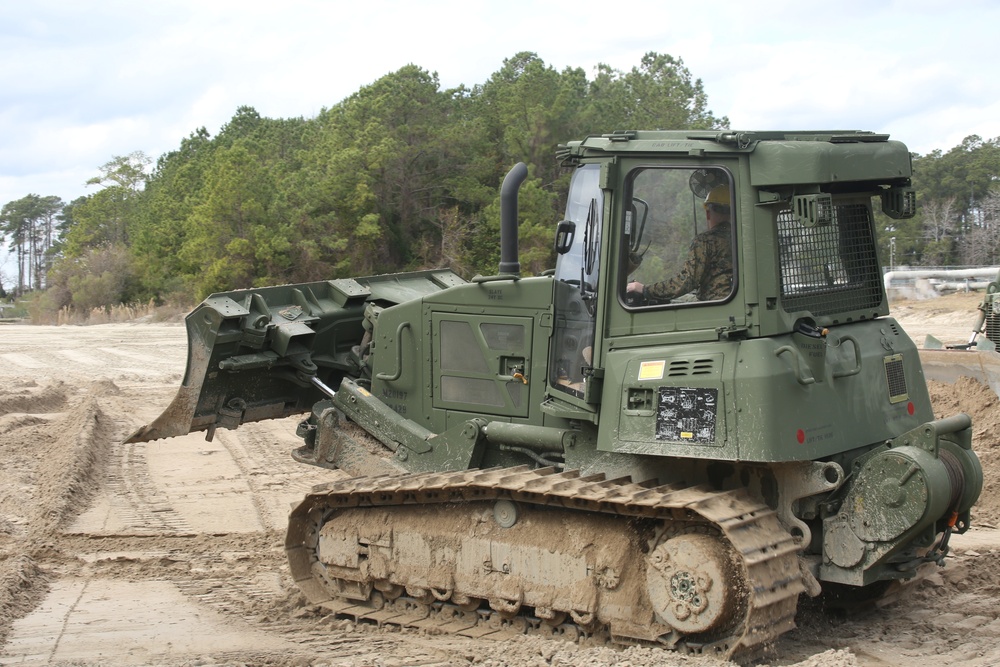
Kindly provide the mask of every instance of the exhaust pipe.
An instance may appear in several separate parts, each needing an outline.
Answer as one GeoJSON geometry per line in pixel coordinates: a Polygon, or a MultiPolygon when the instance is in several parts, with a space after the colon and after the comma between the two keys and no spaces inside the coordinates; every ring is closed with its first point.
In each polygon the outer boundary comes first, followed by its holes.
{"type": "Polygon", "coordinates": [[[520,276],[520,265],[518,255],[518,191],[528,173],[525,163],[519,162],[506,175],[501,188],[501,203],[501,256],[499,266],[499,273],[509,275],[520,276]]]}

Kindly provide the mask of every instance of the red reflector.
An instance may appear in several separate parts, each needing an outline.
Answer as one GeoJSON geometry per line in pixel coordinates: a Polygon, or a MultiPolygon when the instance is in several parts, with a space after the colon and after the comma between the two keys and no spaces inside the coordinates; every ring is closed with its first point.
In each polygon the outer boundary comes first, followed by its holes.
{"type": "Polygon", "coordinates": [[[798,429],[796,433],[796,437],[799,444],[804,444],[805,440],[805,434],[804,430],[800,429],[798,429]]]}
{"type": "Polygon", "coordinates": [[[912,402],[908,402],[907,409],[908,414],[911,416],[914,414],[915,410],[914,404],[912,402]]]}

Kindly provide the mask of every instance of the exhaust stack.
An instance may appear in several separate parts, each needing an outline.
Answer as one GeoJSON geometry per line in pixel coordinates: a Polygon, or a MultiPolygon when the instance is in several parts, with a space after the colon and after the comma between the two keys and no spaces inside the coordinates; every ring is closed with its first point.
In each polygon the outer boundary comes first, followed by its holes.
{"type": "Polygon", "coordinates": [[[528,174],[527,167],[523,162],[518,162],[506,175],[501,188],[501,257],[499,265],[499,273],[509,275],[520,276],[520,265],[518,255],[518,190],[528,174]]]}

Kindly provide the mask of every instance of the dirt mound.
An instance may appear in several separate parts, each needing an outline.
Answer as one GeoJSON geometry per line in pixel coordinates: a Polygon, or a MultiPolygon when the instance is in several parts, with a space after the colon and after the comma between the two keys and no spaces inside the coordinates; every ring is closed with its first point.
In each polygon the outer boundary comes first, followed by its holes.
{"type": "MultiPolygon", "coordinates": [[[[350,665],[571,666],[731,667],[706,656],[687,656],[647,647],[613,649],[521,636],[499,641],[391,630],[330,617],[324,609],[305,604],[289,575],[281,541],[288,506],[316,484],[329,481],[331,472],[294,463],[287,453],[302,442],[294,437],[294,421],[261,422],[218,433],[211,443],[199,435],[126,447],[120,439],[158,414],[175,392],[187,356],[183,327],[105,325],[78,329],[27,327],[9,365],[0,369],[0,559],[0,663],[80,665],[246,665],[346,667],[350,665]]],[[[771,664],[786,667],[864,667],[942,665],[977,667],[1000,664],[1000,532],[979,530],[983,524],[1000,524],[1000,402],[991,391],[969,379],[953,385],[932,383],[930,393],[938,417],[965,411],[975,420],[974,444],[983,462],[986,488],[974,513],[974,530],[956,538],[946,568],[926,567],[919,581],[905,586],[896,601],[869,614],[833,617],[801,604],[797,629],[778,640],[771,664]]],[[[924,302],[907,305],[909,316],[932,330],[960,318],[924,302]]]]}
{"type": "Polygon", "coordinates": [[[980,459],[984,475],[984,489],[977,504],[973,509],[973,524],[1000,528],[1000,400],[990,388],[971,378],[964,377],[952,384],[931,381],[928,386],[936,417],[943,417],[962,412],[969,414],[973,421],[973,446],[980,459]]]}
{"type": "MultiPolygon", "coordinates": [[[[25,524],[41,534],[56,527],[71,505],[78,506],[86,501],[86,491],[94,486],[93,471],[114,437],[112,420],[102,411],[100,404],[100,389],[109,389],[102,383],[97,383],[83,393],[84,397],[56,419],[46,420],[29,415],[18,419],[7,418],[0,433],[0,448],[5,454],[8,463],[0,471],[0,514],[16,524],[25,524]]],[[[61,383],[38,392],[36,411],[48,411],[60,404],[65,407],[65,388],[61,383]]]]}
{"type": "Polygon", "coordinates": [[[113,383],[101,381],[82,392],[78,403],[70,405],[66,386],[60,382],[47,385],[14,387],[0,398],[0,410],[6,409],[7,413],[0,420],[0,554],[0,640],[7,635],[10,621],[35,605],[46,589],[46,578],[36,565],[36,556],[66,517],[83,505],[97,485],[96,476],[108,449],[116,436],[113,423],[99,406],[101,397],[118,393],[113,383]],[[50,413],[65,410],[48,419],[27,412],[50,413]]]}
{"type": "Polygon", "coordinates": [[[60,411],[65,407],[67,400],[67,386],[61,382],[56,382],[38,387],[33,381],[25,384],[14,383],[13,386],[0,390],[0,415],[6,415],[14,413],[47,413],[60,411]]]}
{"type": "Polygon", "coordinates": [[[47,581],[31,557],[23,553],[8,555],[8,545],[5,544],[3,550],[5,558],[0,565],[0,620],[0,640],[5,639],[9,630],[9,623],[14,619],[30,611],[45,592],[47,585],[47,581]]]}
{"type": "Polygon", "coordinates": [[[0,416],[0,435],[8,432],[48,422],[49,420],[42,416],[23,413],[13,413],[0,416]]]}

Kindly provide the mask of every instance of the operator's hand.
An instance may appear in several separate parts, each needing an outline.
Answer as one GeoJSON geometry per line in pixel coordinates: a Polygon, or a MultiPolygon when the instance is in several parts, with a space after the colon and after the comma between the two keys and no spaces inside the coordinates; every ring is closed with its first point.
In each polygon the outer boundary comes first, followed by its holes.
{"type": "Polygon", "coordinates": [[[643,293],[644,289],[644,284],[633,280],[633,282],[627,284],[625,299],[626,306],[634,307],[646,305],[646,300],[643,293]]]}

